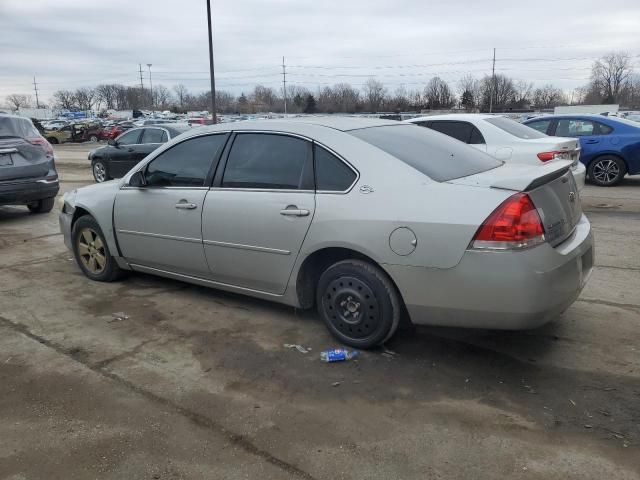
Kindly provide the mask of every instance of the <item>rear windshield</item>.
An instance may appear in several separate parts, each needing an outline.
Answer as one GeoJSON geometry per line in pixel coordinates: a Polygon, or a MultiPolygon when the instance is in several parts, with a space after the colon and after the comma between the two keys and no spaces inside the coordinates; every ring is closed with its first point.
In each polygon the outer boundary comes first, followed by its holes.
{"type": "Polygon", "coordinates": [[[0,137],[19,137],[24,138],[37,137],[40,135],[36,128],[33,125],[30,120],[21,118],[11,117],[5,117],[0,115],[0,137]]]}
{"type": "Polygon", "coordinates": [[[510,134],[522,139],[534,139],[547,137],[547,135],[528,126],[524,125],[505,117],[497,117],[485,119],[485,121],[493,125],[510,134]]]}
{"type": "Polygon", "coordinates": [[[502,162],[461,142],[441,133],[415,125],[399,125],[376,127],[347,131],[352,135],[378,148],[395,157],[436,181],[441,182],[476,174],[498,167],[502,162]]]}

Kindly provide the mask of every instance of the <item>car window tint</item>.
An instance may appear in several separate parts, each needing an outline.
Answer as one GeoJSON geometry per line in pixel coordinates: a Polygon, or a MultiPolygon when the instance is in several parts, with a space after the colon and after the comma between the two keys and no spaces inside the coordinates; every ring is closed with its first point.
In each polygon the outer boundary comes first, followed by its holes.
{"type": "Polygon", "coordinates": [[[470,139],[468,144],[485,144],[486,142],[483,136],[479,130],[474,126],[473,126],[470,139]]]}
{"type": "Polygon", "coordinates": [[[468,146],[452,138],[435,132],[427,128],[422,128],[406,125],[374,127],[352,130],[348,133],[370,144],[395,157],[436,181],[441,182],[476,174],[501,166],[502,162],[474,148],[468,146]]]}
{"type": "Polygon", "coordinates": [[[454,138],[467,144],[471,135],[472,125],[466,122],[452,121],[432,121],[430,128],[444,134],[454,138]]]}
{"type": "Polygon", "coordinates": [[[310,145],[307,141],[290,136],[267,134],[239,134],[235,139],[228,158],[221,186],[228,188],[298,189],[307,187],[306,183],[308,178],[310,159],[310,145]]]}
{"type": "Polygon", "coordinates": [[[425,127],[429,127],[432,122],[428,121],[420,121],[416,122],[411,122],[413,123],[420,126],[425,127]]]}
{"type": "Polygon", "coordinates": [[[119,145],[127,145],[138,144],[138,139],[141,132],[138,130],[134,130],[136,131],[132,131],[125,133],[117,139],[117,141],[119,145]]]}
{"type": "Polygon", "coordinates": [[[345,191],[352,185],[356,178],[356,173],[341,160],[320,146],[315,145],[315,163],[316,189],[322,191],[345,191]]]}
{"type": "Polygon", "coordinates": [[[556,135],[565,137],[584,136],[594,135],[597,134],[595,123],[589,120],[567,119],[559,119],[556,130],[556,135]]]}
{"type": "Polygon", "coordinates": [[[496,117],[483,119],[487,122],[512,135],[522,139],[532,139],[543,138],[547,136],[546,134],[531,128],[530,126],[521,124],[509,118],[496,116],[496,117]]]}
{"type": "Polygon", "coordinates": [[[145,144],[162,143],[162,139],[164,132],[163,130],[155,128],[145,128],[143,132],[142,137],[140,143],[145,144]]]}
{"type": "Polygon", "coordinates": [[[538,120],[540,121],[536,121],[528,123],[525,125],[536,130],[542,133],[547,133],[551,120],[538,120]]]}
{"type": "Polygon", "coordinates": [[[613,133],[613,128],[609,126],[598,122],[597,124],[598,126],[598,133],[602,135],[606,135],[611,133],[612,131],[613,133]]]}
{"type": "Polygon", "coordinates": [[[203,186],[214,161],[218,158],[218,152],[224,145],[227,135],[208,135],[185,140],[162,153],[148,164],[145,176],[147,185],[152,187],[181,186],[203,186]]]}
{"type": "Polygon", "coordinates": [[[166,143],[168,140],[168,135],[166,131],[162,131],[162,134],[160,142],[162,143],[166,143]]]}

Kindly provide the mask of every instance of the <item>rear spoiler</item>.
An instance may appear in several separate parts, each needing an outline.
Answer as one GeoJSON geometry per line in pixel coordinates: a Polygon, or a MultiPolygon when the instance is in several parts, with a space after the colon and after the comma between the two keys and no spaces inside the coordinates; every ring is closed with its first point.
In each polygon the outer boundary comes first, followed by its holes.
{"type": "Polygon", "coordinates": [[[560,161],[556,160],[548,164],[537,166],[533,166],[520,174],[497,179],[490,184],[491,188],[505,189],[519,191],[530,191],[553,180],[565,175],[572,165],[572,161],[560,161]]]}
{"type": "Polygon", "coordinates": [[[568,172],[573,163],[569,160],[554,160],[543,164],[529,164],[505,163],[498,167],[476,174],[448,181],[447,183],[462,185],[518,191],[530,191],[540,186],[564,175],[568,172]]]}

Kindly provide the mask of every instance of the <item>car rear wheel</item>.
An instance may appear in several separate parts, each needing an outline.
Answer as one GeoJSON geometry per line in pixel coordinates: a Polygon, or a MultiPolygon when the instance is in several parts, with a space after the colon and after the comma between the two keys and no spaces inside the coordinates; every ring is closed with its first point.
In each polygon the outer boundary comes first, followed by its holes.
{"type": "Polygon", "coordinates": [[[367,349],[384,343],[396,332],[401,316],[401,302],[395,286],[384,272],[370,263],[359,260],[345,260],[333,264],[323,272],[319,279],[316,296],[318,312],[331,333],[344,344],[357,348],[367,349]]]}
{"type": "Polygon", "coordinates": [[[55,197],[51,197],[34,202],[27,205],[27,206],[31,213],[47,213],[51,211],[55,203],[55,197]]]}
{"type": "Polygon", "coordinates": [[[122,276],[124,272],[120,269],[111,255],[102,231],[95,219],[87,215],[79,218],[72,227],[72,242],[74,254],[77,263],[85,275],[94,281],[109,282],[116,280],[122,276]]]}
{"type": "Polygon", "coordinates": [[[92,163],[92,171],[94,178],[97,183],[101,183],[111,179],[108,169],[107,165],[101,160],[94,160],[92,163]]]}
{"type": "Polygon", "coordinates": [[[626,174],[626,166],[623,160],[614,156],[603,156],[597,158],[590,163],[588,169],[588,175],[590,180],[595,184],[601,186],[614,186],[620,183],[626,174]]]}
{"type": "Polygon", "coordinates": [[[98,140],[98,136],[96,135],[92,135],[89,137],[89,141],[93,143],[97,142],[98,140]]]}
{"type": "Polygon", "coordinates": [[[58,139],[54,137],[48,137],[47,140],[50,144],[54,145],[59,143],[58,139]]]}

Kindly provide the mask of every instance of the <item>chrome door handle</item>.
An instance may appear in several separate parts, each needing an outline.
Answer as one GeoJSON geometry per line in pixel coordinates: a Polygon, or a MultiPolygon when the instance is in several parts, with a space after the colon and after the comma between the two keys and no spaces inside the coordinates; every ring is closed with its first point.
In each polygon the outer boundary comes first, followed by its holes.
{"type": "Polygon", "coordinates": [[[305,209],[291,209],[287,208],[280,211],[281,216],[282,215],[289,216],[297,216],[301,217],[304,216],[308,216],[310,213],[310,211],[305,209]]]}
{"type": "Polygon", "coordinates": [[[183,204],[182,202],[180,203],[175,204],[175,208],[178,209],[187,209],[189,210],[198,208],[196,207],[198,206],[194,203],[188,203],[184,202],[183,204]]]}

